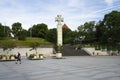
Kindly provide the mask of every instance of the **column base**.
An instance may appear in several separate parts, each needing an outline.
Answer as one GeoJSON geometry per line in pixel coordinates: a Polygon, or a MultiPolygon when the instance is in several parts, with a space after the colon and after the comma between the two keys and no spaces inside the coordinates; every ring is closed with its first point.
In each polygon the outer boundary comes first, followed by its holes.
{"type": "Polygon", "coordinates": [[[56,53],[56,58],[58,59],[62,59],[63,57],[62,58],[62,53],[56,53]]]}

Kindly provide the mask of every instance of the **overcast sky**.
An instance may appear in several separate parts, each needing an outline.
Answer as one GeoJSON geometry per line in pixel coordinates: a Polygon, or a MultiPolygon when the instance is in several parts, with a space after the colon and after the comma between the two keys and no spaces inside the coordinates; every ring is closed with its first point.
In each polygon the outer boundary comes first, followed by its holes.
{"type": "Polygon", "coordinates": [[[103,19],[104,15],[114,10],[120,11],[120,0],[0,0],[0,23],[3,23],[1,24],[11,26],[13,23],[18,22],[22,23],[22,27],[25,29],[29,29],[32,25],[40,23],[43,23],[47,24],[49,29],[52,28],[56,28],[57,22],[55,22],[55,18],[59,13],[64,19],[63,25],[64,23],[67,24],[72,30],[76,30],[79,25],[84,24],[84,22],[92,21],[96,21],[96,22],[103,19]]]}

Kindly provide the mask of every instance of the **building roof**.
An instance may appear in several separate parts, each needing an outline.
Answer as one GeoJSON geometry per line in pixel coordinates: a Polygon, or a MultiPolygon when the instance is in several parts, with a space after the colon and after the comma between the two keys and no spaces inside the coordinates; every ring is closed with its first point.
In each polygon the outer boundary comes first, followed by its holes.
{"type": "Polygon", "coordinates": [[[65,23],[62,27],[62,28],[71,30],[65,23]]]}

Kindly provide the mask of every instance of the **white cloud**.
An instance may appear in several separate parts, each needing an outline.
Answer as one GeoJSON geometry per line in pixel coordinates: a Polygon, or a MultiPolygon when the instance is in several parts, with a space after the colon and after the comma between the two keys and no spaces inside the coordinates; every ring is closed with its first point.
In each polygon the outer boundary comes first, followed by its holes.
{"type": "Polygon", "coordinates": [[[68,6],[73,7],[79,6],[78,5],[80,1],[81,0],[69,0],[68,2],[68,6]]]}
{"type": "MultiPolygon", "coordinates": [[[[106,1],[99,0],[103,2],[99,3],[98,2],[97,0],[89,1],[91,0],[47,0],[29,0],[29,3],[26,3],[27,0],[11,0],[13,1],[5,0],[0,0],[0,11],[1,9],[0,16],[0,22],[4,23],[2,24],[6,23],[6,25],[10,26],[15,22],[21,22],[23,27],[23,28],[27,29],[32,26],[31,25],[39,23],[44,23],[48,25],[48,28],[55,28],[57,24],[56,22],[55,24],[55,18],[59,13],[64,19],[64,23],[66,23],[71,29],[75,30],[81,24],[82,24],[87,21],[99,20],[106,12],[111,11],[114,9],[119,9],[120,5],[116,5],[115,7],[113,4],[114,2],[111,0],[104,0],[106,1]],[[105,2],[106,3],[113,6],[105,7],[105,2]],[[100,4],[103,3],[104,3],[104,4],[100,4]]],[[[120,0],[116,0],[118,1],[120,0]]]]}
{"type": "Polygon", "coordinates": [[[105,2],[106,2],[108,6],[112,6],[114,0],[105,0],[105,2]]]}

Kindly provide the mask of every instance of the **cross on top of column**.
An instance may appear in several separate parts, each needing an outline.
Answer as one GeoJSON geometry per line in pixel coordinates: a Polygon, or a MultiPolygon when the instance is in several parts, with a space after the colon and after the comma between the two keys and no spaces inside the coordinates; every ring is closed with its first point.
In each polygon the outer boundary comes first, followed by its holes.
{"type": "Polygon", "coordinates": [[[55,17],[55,22],[58,22],[58,24],[62,24],[60,23],[63,22],[63,19],[61,15],[57,15],[56,19],[55,17]]]}

